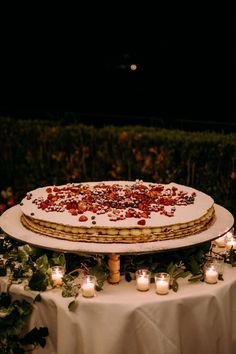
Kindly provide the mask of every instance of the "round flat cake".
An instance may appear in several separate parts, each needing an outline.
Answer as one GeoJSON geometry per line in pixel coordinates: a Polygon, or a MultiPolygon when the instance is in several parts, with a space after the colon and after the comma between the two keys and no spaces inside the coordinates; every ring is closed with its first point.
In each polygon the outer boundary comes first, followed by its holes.
{"type": "Polygon", "coordinates": [[[76,183],[57,186],[49,186],[36,189],[27,193],[20,206],[22,212],[21,221],[25,227],[37,233],[57,238],[74,241],[108,243],[134,243],[158,241],[185,237],[204,231],[214,220],[214,201],[209,195],[190,187],[174,183],[164,184],[150,183],[138,180],[134,181],[109,181],[76,183]]]}

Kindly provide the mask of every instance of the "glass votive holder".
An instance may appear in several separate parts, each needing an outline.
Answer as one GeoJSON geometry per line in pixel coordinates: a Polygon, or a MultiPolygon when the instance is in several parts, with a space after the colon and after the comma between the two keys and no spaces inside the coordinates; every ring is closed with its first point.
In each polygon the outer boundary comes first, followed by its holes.
{"type": "Polygon", "coordinates": [[[234,238],[234,228],[232,227],[225,235],[226,242],[229,241],[233,238],[234,238]]]}
{"type": "Polygon", "coordinates": [[[63,281],[63,277],[65,273],[65,270],[63,266],[53,266],[51,269],[51,278],[54,286],[59,287],[62,285],[63,281]]]}
{"type": "Polygon", "coordinates": [[[154,276],[156,289],[156,293],[161,295],[168,294],[169,290],[170,282],[170,276],[169,274],[164,272],[159,272],[161,273],[156,273],[154,276]]]}
{"type": "Polygon", "coordinates": [[[216,268],[218,272],[218,276],[223,276],[224,270],[224,258],[220,257],[216,257],[218,258],[215,258],[213,263],[216,265],[216,268]]]}
{"type": "Polygon", "coordinates": [[[225,235],[223,236],[222,236],[214,240],[215,243],[217,247],[222,248],[224,248],[226,245],[226,240],[227,242],[226,237],[225,235]]]}
{"type": "Polygon", "coordinates": [[[141,291],[145,291],[149,290],[150,286],[150,271],[146,269],[140,269],[136,271],[136,286],[137,290],[141,291]]]}
{"type": "Polygon", "coordinates": [[[210,263],[206,263],[204,267],[204,281],[209,284],[213,284],[217,283],[218,279],[218,275],[219,275],[217,267],[218,266],[214,263],[216,262],[208,262],[210,263]]]}
{"type": "Polygon", "coordinates": [[[226,242],[226,250],[227,250],[229,251],[232,247],[235,251],[236,249],[236,240],[233,236],[230,238],[227,237],[226,242]]]}
{"type": "Polygon", "coordinates": [[[83,280],[81,286],[82,295],[87,298],[91,298],[95,296],[96,278],[97,277],[90,275],[86,275],[88,276],[83,277],[83,280]]]}

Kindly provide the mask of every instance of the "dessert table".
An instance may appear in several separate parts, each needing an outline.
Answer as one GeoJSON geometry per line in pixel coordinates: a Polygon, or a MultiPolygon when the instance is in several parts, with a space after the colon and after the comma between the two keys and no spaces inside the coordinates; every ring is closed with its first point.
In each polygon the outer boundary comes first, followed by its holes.
{"type": "MultiPolygon", "coordinates": [[[[25,299],[31,302],[34,309],[28,323],[28,330],[37,327],[48,327],[49,335],[46,339],[47,343],[45,348],[37,348],[33,354],[173,354],[235,354],[236,347],[236,268],[225,264],[224,281],[219,281],[215,284],[208,284],[204,282],[189,282],[188,278],[178,279],[179,287],[178,293],[171,290],[167,295],[157,295],[154,283],[148,292],[137,291],[135,281],[127,282],[123,277],[118,279],[118,284],[111,284],[105,281],[103,289],[92,298],[85,298],[80,295],[76,300],[77,307],[71,312],[68,305],[75,299],[62,297],[60,288],[55,288],[41,293],[42,302],[33,302],[38,293],[31,290],[25,290],[23,284],[12,284],[9,291],[14,299],[25,299]]],[[[215,239],[227,233],[233,225],[234,220],[232,214],[222,207],[216,204],[216,219],[213,225],[203,233],[177,240],[130,245],[122,244],[95,244],[72,242],[50,238],[46,236],[38,235],[25,229],[20,222],[20,213],[19,206],[12,207],[1,216],[1,228],[10,236],[24,242],[48,249],[74,253],[85,252],[113,255],[139,253],[161,252],[186,247],[215,239]]],[[[0,276],[0,292],[6,291],[8,278],[0,276]]]]}
{"type": "MultiPolygon", "coordinates": [[[[219,281],[215,284],[209,284],[202,282],[189,282],[187,278],[180,279],[178,292],[171,291],[166,295],[158,295],[155,291],[155,285],[151,284],[150,290],[146,292],[141,292],[136,289],[135,281],[127,282],[123,277],[118,285],[112,285],[106,282],[102,291],[96,293],[94,298],[85,298],[80,295],[77,299],[77,308],[73,311],[69,310],[68,305],[75,298],[62,298],[60,287],[41,293],[42,301],[34,303],[33,302],[37,292],[27,290],[20,284],[11,284],[10,293],[14,299],[21,298],[32,301],[34,309],[28,324],[29,328],[38,327],[48,327],[49,335],[46,339],[47,343],[45,348],[37,348],[33,353],[38,354],[149,354],[153,353],[164,354],[232,354],[236,352],[236,268],[225,263],[224,281],[219,281]]],[[[0,277],[0,290],[5,292],[7,284],[7,277],[0,277]]]]}

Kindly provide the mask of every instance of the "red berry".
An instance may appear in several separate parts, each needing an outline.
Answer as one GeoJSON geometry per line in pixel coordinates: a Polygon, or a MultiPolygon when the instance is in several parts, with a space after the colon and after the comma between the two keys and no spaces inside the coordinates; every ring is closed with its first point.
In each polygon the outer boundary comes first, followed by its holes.
{"type": "Polygon", "coordinates": [[[81,215],[79,218],[80,223],[81,222],[84,222],[88,220],[88,219],[85,215],[81,215]]]}
{"type": "Polygon", "coordinates": [[[147,222],[143,219],[140,220],[136,223],[139,225],[145,225],[146,223],[147,222]]]}

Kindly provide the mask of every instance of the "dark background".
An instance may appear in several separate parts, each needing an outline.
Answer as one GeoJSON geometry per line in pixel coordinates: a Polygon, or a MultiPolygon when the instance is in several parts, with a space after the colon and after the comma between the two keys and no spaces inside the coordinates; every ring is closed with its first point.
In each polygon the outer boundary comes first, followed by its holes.
{"type": "Polygon", "coordinates": [[[166,127],[175,127],[194,130],[201,129],[236,131],[234,119],[235,111],[234,105],[235,95],[234,75],[235,43],[235,19],[230,19],[225,27],[220,18],[208,17],[193,18],[192,16],[172,17],[159,15],[154,22],[144,18],[127,26],[123,25],[122,17],[117,25],[105,24],[78,27],[76,22],[64,25],[63,21],[48,30],[44,30],[44,24],[41,20],[32,26],[18,26],[10,34],[7,27],[2,34],[0,98],[0,114],[17,117],[28,117],[57,119],[62,116],[69,117],[68,112],[72,112],[86,123],[98,124],[154,124],[166,127]],[[137,69],[133,71],[129,68],[131,64],[136,64],[137,69]]]}

